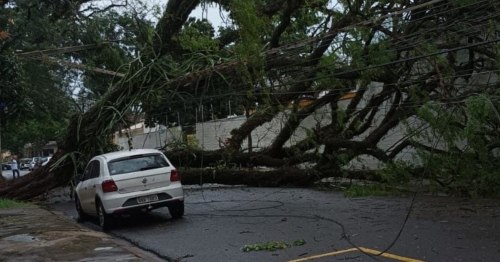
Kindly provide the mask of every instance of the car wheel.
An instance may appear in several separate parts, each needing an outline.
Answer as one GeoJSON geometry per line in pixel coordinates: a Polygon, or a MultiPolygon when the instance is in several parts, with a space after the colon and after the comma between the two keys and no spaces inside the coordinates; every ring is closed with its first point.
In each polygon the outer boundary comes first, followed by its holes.
{"type": "Polygon", "coordinates": [[[103,231],[106,231],[110,229],[112,221],[112,217],[106,213],[102,203],[100,200],[97,200],[97,212],[100,226],[103,231]]]}
{"type": "Polygon", "coordinates": [[[179,202],[172,204],[168,206],[169,212],[173,219],[181,218],[184,214],[184,202],[179,202]]]}
{"type": "Polygon", "coordinates": [[[77,222],[81,222],[80,223],[85,221],[89,218],[88,217],[83,210],[81,206],[80,200],[79,199],[77,195],[75,193],[75,204],[78,216],[77,217],[77,222]]]}

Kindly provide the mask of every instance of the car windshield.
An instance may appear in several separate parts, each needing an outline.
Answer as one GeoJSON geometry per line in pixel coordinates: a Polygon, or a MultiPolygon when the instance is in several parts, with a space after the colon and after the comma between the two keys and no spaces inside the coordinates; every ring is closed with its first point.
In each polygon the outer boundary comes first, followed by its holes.
{"type": "Polygon", "coordinates": [[[168,162],[159,154],[150,154],[148,155],[136,155],[124,158],[117,159],[109,162],[108,167],[110,175],[116,175],[147,170],[161,168],[169,166],[168,162]]]}

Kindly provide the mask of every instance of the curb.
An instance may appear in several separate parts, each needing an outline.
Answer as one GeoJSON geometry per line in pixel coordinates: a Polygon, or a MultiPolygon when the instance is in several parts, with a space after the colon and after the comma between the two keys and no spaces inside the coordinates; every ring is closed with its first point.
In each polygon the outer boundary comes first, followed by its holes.
{"type": "Polygon", "coordinates": [[[129,242],[112,236],[108,234],[105,235],[111,236],[110,237],[115,244],[127,251],[135,255],[140,258],[150,262],[164,262],[168,260],[166,260],[161,258],[155,254],[151,252],[143,250],[129,242]]]}
{"type": "Polygon", "coordinates": [[[79,228],[83,230],[96,232],[108,238],[115,244],[119,247],[132,254],[146,261],[151,262],[162,262],[169,261],[162,258],[151,252],[144,250],[125,240],[120,239],[110,234],[103,232],[95,231],[84,226],[74,220],[62,212],[55,211],[49,210],[45,210],[63,219],[69,220],[73,223],[79,228]]]}

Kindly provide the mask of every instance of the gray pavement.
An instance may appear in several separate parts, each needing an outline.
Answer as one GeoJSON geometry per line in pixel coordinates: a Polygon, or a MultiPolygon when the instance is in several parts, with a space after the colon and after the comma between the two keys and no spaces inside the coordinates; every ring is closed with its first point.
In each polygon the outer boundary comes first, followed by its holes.
{"type": "MultiPolygon", "coordinates": [[[[500,202],[496,200],[438,197],[421,195],[417,197],[414,210],[399,239],[384,257],[371,257],[352,249],[345,236],[358,246],[373,254],[385,249],[393,242],[404,220],[411,199],[390,197],[348,198],[337,192],[326,192],[308,189],[244,188],[224,188],[208,189],[186,189],[186,213],[184,219],[171,220],[167,209],[160,209],[149,214],[119,220],[112,231],[112,235],[129,241],[146,250],[151,251],[166,259],[186,262],[203,261],[299,261],[304,258],[310,261],[333,261],[345,259],[356,261],[498,261],[500,249],[500,202]],[[242,252],[243,245],[274,241],[285,241],[290,243],[300,239],[306,240],[306,244],[276,251],[242,252]]],[[[72,217],[76,216],[73,203],[63,197],[51,203],[51,207],[72,217]]],[[[98,229],[94,222],[84,224],[89,228],[98,229]]]]}
{"type": "Polygon", "coordinates": [[[74,221],[67,218],[42,209],[38,207],[25,207],[21,208],[0,209],[0,261],[161,261],[158,257],[151,255],[124,241],[117,240],[106,234],[87,229],[79,225],[74,221]]]}
{"type": "MultiPolygon", "coordinates": [[[[13,176],[13,174],[12,170],[2,170],[2,176],[8,180],[11,180],[13,176]]],[[[31,171],[27,170],[20,170],[20,176],[23,176],[29,173],[31,171]]]]}
{"type": "MultiPolygon", "coordinates": [[[[34,205],[30,207],[0,209],[0,261],[148,261],[155,262],[164,260],[153,254],[140,249],[126,241],[111,237],[107,234],[84,227],[64,214],[45,210],[34,205]]],[[[12,179],[12,170],[6,170],[1,173],[8,180],[12,179]]],[[[19,175],[23,176],[30,172],[22,170],[19,175]]]]}

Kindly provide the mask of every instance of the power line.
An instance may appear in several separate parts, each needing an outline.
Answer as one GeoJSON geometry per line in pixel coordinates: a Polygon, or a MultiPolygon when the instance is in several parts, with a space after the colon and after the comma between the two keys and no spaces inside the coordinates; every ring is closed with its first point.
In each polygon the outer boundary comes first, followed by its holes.
{"type": "MultiPolygon", "coordinates": [[[[200,77],[209,76],[216,72],[220,70],[234,70],[239,63],[237,60],[229,62],[214,66],[214,67],[196,71],[186,76],[177,77],[172,80],[169,80],[172,85],[176,82],[180,85],[184,85],[182,83],[189,80],[189,79],[196,78],[200,79],[200,77]]],[[[364,25],[370,25],[374,20],[367,20],[362,22],[345,27],[338,30],[339,31],[328,33],[332,35],[327,34],[320,37],[313,38],[309,38],[305,40],[300,41],[297,43],[293,43],[292,46],[298,47],[296,46],[302,47],[307,42],[313,42],[319,39],[323,39],[325,37],[332,36],[343,30],[346,31],[357,26],[364,25]]],[[[388,17],[402,13],[430,5],[436,3],[443,1],[441,0],[435,0],[423,4],[408,8],[377,18],[377,19],[381,19],[385,17],[388,17]]],[[[282,51],[282,49],[290,46],[284,46],[264,52],[264,55],[274,54],[274,53],[282,51]]],[[[278,57],[274,59],[279,59],[279,55],[278,57]]]]}
{"type": "Polygon", "coordinates": [[[19,52],[15,54],[21,59],[36,59],[41,58],[46,56],[50,56],[54,55],[80,51],[96,49],[105,46],[109,46],[119,41],[106,41],[108,42],[104,42],[95,44],[80,45],[76,46],[64,47],[52,49],[39,50],[24,52],[19,52]]]}
{"type": "MultiPolygon", "coordinates": [[[[382,64],[373,65],[349,71],[342,72],[338,73],[334,73],[325,77],[337,77],[343,74],[345,74],[367,70],[405,62],[412,61],[432,56],[436,56],[444,53],[453,52],[461,50],[489,44],[494,43],[500,41],[500,39],[493,39],[474,44],[469,45],[461,47],[454,48],[447,50],[443,50],[431,53],[404,59],[389,62],[382,64]]],[[[399,239],[405,227],[411,213],[413,205],[415,201],[416,197],[416,192],[410,204],[410,208],[406,215],[406,216],[402,225],[396,236],[388,247],[382,251],[379,255],[383,254],[391,248],[399,239]]],[[[343,225],[339,223],[343,230],[342,236],[353,246],[357,248],[357,245],[351,241],[345,232],[343,225]]],[[[463,101],[447,101],[445,102],[436,102],[445,105],[455,105],[459,103],[463,103],[463,101]]],[[[411,105],[401,106],[401,108],[406,107],[408,108],[413,107],[420,107],[420,104],[411,105]]],[[[314,81],[320,79],[319,77],[315,77],[310,79],[306,79],[306,81],[314,81]]],[[[421,176],[424,177],[425,169],[421,176]]],[[[282,86],[290,85],[290,83],[285,84],[282,86]]],[[[204,196],[203,197],[204,201],[207,202],[204,196]]],[[[202,122],[202,128],[203,126],[205,122],[202,122]]],[[[204,98],[202,95],[201,102],[204,98]]],[[[436,3],[441,1],[433,1],[436,3]]],[[[450,113],[450,117],[448,120],[452,118],[450,113]]],[[[398,83],[394,85],[401,84],[402,83],[398,83]]],[[[295,81],[294,84],[299,82],[295,81]]],[[[423,81],[419,81],[420,84],[423,81]]],[[[202,165],[204,163],[202,159],[202,165]]],[[[440,139],[438,137],[438,142],[440,139]]],[[[202,177],[200,175],[200,180],[202,177]]],[[[445,124],[448,125],[448,122],[445,124]]]]}
{"type": "MultiPolygon", "coordinates": [[[[232,91],[225,93],[214,95],[209,95],[203,94],[204,99],[208,99],[219,98],[235,96],[246,96],[247,92],[256,90],[253,88],[245,88],[243,89],[236,89],[232,91]]],[[[305,94],[327,92],[342,91],[342,89],[331,88],[333,89],[319,89],[304,91],[297,91],[267,92],[263,95],[277,95],[298,94],[296,95],[305,94]]],[[[409,79],[411,80],[404,81],[388,84],[384,84],[384,87],[391,87],[408,86],[421,83],[424,81],[417,79],[409,79]]],[[[455,75],[448,76],[441,78],[444,80],[458,78],[472,75],[468,71],[464,69],[463,71],[457,71],[455,75]]],[[[489,82],[484,84],[476,84],[466,83],[460,84],[454,83],[450,84],[451,86],[458,87],[462,86],[465,87],[472,85],[478,87],[486,87],[496,85],[497,83],[490,84],[489,82]]],[[[477,76],[498,73],[500,70],[489,70],[482,72],[476,72],[473,74],[477,76]]],[[[193,102],[197,102],[201,99],[197,97],[192,97],[190,98],[184,98],[183,104],[193,102]]],[[[416,78],[427,75],[427,73],[419,73],[421,74],[412,75],[412,77],[416,78]]],[[[175,102],[176,105],[182,102],[175,102]]],[[[293,82],[288,84],[293,84],[293,82]]],[[[96,100],[92,100],[95,102],[96,100]]]]}
{"type": "Polygon", "coordinates": [[[93,66],[89,66],[73,62],[65,61],[66,60],[50,57],[51,56],[61,54],[90,50],[96,49],[104,46],[108,46],[119,41],[109,41],[101,43],[67,47],[57,48],[56,49],[38,50],[34,51],[17,53],[16,55],[22,60],[39,60],[43,63],[58,65],[61,65],[73,68],[84,70],[89,70],[98,73],[106,74],[118,77],[123,77],[124,74],[100,68],[93,66]]]}
{"type": "MultiPolygon", "coordinates": [[[[459,9],[463,9],[470,6],[474,5],[478,5],[478,7],[475,11],[475,14],[479,14],[480,11],[487,11],[489,10],[487,5],[483,6],[479,4],[488,0],[484,0],[470,5],[457,7],[453,9],[447,9],[440,13],[431,13],[421,18],[413,19],[412,18],[411,23],[415,23],[416,21],[423,20],[430,20],[434,16],[445,13],[453,11],[459,9]],[[485,9],[480,9],[481,6],[485,9]]],[[[482,15],[472,20],[469,18],[464,18],[463,14],[459,17],[455,18],[455,20],[450,21],[444,21],[441,23],[449,26],[454,25],[454,21],[458,21],[462,23],[465,22],[469,22],[475,26],[463,28],[462,30],[464,31],[477,26],[485,26],[483,25],[474,23],[480,20],[484,20],[490,17],[482,15]]],[[[432,28],[422,31],[420,30],[414,33],[407,35],[402,36],[406,38],[414,37],[442,29],[436,25],[432,28]]],[[[367,25],[371,25],[371,20],[366,20],[368,21],[361,22],[367,25]]],[[[412,15],[417,15],[420,13],[427,13],[428,10],[424,10],[412,15]]],[[[295,54],[304,52],[298,49],[295,54]]],[[[348,30],[339,29],[338,31],[344,31],[348,32],[348,30]]],[[[411,39],[406,39],[403,41],[411,41],[411,39]]],[[[294,53],[287,52],[286,54],[294,54],[294,53]]],[[[400,24],[399,27],[401,27],[405,24],[400,24]]],[[[274,58],[279,60],[279,57],[274,58]]],[[[454,33],[462,31],[459,30],[454,33]]],[[[447,3],[442,5],[448,5],[447,3]]],[[[408,24],[411,22],[405,22],[408,24]]],[[[495,16],[489,16],[492,17],[497,17],[495,16]]],[[[334,41],[333,45],[336,44],[334,41]]],[[[275,49],[282,48],[280,47],[275,49]]]]}
{"type": "MultiPolygon", "coordinates": [[[[340,29],[337,31],[347,31],[355,28],[359,26],[364,26],[372,24],[382,20],[383,19],[387,18],[417,9],[438,3],[445,0],[433,0],[428,2],[410,7],[385,15],[378,17],[373,20],[366,20],[340,29]]],[[[280,52],[284,49],[293,47],[294,48],[301,47],[307,44],[316,42],[327,37],[336,35],[339,32],[335,31],[337,32],[332,32],[324,34],[324,35],[304,40],[298,43],[291,44],[267,51],[266,54],[272,54],[280,52]]]]}
{"type": "MultiPolygon", "coordinates": [[[[332,74],[327,74],[322,77],[314,77],[306,79],[303,79],[299,81],[295,81],[283,84],[273,85],[273,89],[282,86],[288,86],[292,84],[296,84],[303,83],[326,78],[334,77],[338,77],[343,75],[355,73],[367,70],[374,69],[387,66],[410,61],[413,61],[438,55],[457,51],[485,45],[493,43],[500,41],[500,37],[496,39],[490,40],[457,47],[426,54],[421,55],[397,60],[381,64],[374,65],[356,69],[348,70],[332,74]]],[[[183,79],[186,79],[186,77],[182,77],[181,79],[175,79],[171,80],[171,85],[176,81],[182,81],[178,84],[181,84],[183,79]]],[[[213,68],[204,70],[206,72],[217,72],[216,68],[213,68]]],[[[335,64],[331,64],[329,65],[321,65],[322,68],[327,68],[331,66],[335,66],[335,64]]],[[[296,64],[299,65],[304,62],[300,62],[296,64]]],[[[316,70],[320,70],[321,68],[316,68],[316,70]]],[[[234,61],[232,65],[234,66],[235,62],[234,61]]]]}
{"type": "Polygon", "coordinates": [[[113,71],[87,65],[70,62],[61,59],[46,57],[34,57],[29,59],[34,59],[39,60],[44,63],[57,65],[61,65],[73,68],[84,70],[88,70],[92,71],[96,73],[100,73],[109,75],[117,77],[122,77],[125,75],[122,73],[120,73],[113,71]]]}

